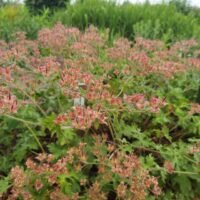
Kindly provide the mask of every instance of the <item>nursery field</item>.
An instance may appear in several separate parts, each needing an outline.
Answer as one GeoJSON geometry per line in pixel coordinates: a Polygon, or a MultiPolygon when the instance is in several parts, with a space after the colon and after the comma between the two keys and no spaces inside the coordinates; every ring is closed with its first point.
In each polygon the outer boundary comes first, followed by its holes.
{"type": "Polygon", "coordinates": [[[91,25],[82,32],[78,28],[66,27],[60,23],[56,23],[52,28],[44,28],[39,30],[37,38],[33,40],[27,39],[25,32],[16,32],[11,41],[0,40],[0,190],[0,199],[5,200],[139,200],[200,200],[200,43],[195,39],[177,41],[168,46],[162,40],[151,40],[140,37],[131,40],[121,37],[110,38],[109,30],[100,30],[91,25]]]}

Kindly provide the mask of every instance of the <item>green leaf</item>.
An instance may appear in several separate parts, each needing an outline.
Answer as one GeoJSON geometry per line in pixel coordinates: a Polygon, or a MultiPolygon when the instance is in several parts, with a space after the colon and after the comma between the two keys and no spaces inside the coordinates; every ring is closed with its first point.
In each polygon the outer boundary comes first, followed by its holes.
{"type": "Polygon", "coordinates": [[[184,196],[190,196],[190,194],[192,190],[191,190],[192,188],[191,183],[188,177],[184,175],[179,175],[175,177],[174,180],[176,184],[177,182],[178,186],[179,184],[180,190],[184,196]]]}
{"type": "Polygon", "coordinates": [[[58,143],[62,146],[66,144],[69,144],[75,140],[76,136],[76,133],[72,130],[74,129],[68,128],[67,129],[61,130],[59,134],[57,134],[58,139],[58,143]]]}
{"type": "Polygon", "coordinates": [[[55,157],[56,159],[60,158],[62,156],[66,155],[67,148],[63,147],[65,146],[59,146],[61,145],[54,143],[52,143],[48,145],[48,148],[51,154],[52,153],[55,157]]]}
{"type": "Polygon", "coordinates": [[[5,178],[0,180],[0,196],[1,198],[2,194],[6,192],[10,186],[10,181],[9,177],[5,177],[5,178]]]}
{"type": "Polygon", "coordinates": [[[41,122],[44,127],[44,128],[48,128],[50,131],[54,130],[56,125],[55,125],[54,121],[56,117],[55,114],[52,114],[42,119],[42,122],[41,122]]]}
{"type": "Polygon", "coordinates": [[[73,193],[81,191],[80,190],[79,179],[78,174],[77,174],[73,172],[72,172],[68,175],[64,175],[64,174],[59,176],[58,179],[60,186],[64,194],[65,193],[67,195],[71,196],[73,193]]]}

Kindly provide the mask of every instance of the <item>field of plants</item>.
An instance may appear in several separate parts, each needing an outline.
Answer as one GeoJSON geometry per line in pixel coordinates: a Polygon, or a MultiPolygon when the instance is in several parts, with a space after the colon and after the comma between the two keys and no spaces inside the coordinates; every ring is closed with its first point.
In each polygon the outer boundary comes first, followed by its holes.
{"type": "Polygon", "coordinates": [[[0,93],[1,127],[0,131],[1,157],[0,169],[1,173],[0,189],[3,199],[51,199],[55,200],[74,199],[128,199],[132,200],[155,199],[194,199],[200,197],[200,142],[199,138],[200,130],[200,59],[199,43],[194,40],[181,41],[176,43],[168,50],[162,41],[137,38],[132,42],[124,38],[119,38],[110,43],[108,32],[100,32],[95,27],[91,26],[84,32],[80,32],[77,28],[65,28],[62,24],[58,23],[51,29],[46,28],[39,31],[37,40],[27,40],[23,31],[15,34],[16,41],[8,43],[1,41],[0,55],[1,59],[0,78],[1,82],[0,93]]]}
{"type": "MultiPolygon", "coordinates": [[[[118,9],[113,20],[95,11],[100,5],[94,8],[94,13],[90,12],[92,8],[89,0],[70,5],[66,11],[57,11],[51,15],[44,13],[32,16],[23,6],[8,6],[0,8],[0,76],[0,200],[163,200],[200,200],[200,45],[198,31],[200,32],[200,21],[194,10],[188,14],[176,10],[177,18],[172,17],[166,24],[160,23],[171,9],[177,8],[167,5],[139,5],[125,4],[121,6],[111,7],[112,3],[98,0],[105,9],[118,9]],[[143,19],[130,29],[137,13],[130,15],[130,26],[114,29],[120,25],[114,24],[102,24],[116,21],[117,13],[123,10],[123,6],[127,8],[138,8],[138,16],[143,14],[143,19]],[[160,15],[154,11],[150,18],[152,22],[145,21],[145,12],[141,13],[142,6],[148,13],[151,9],[168,9],[161,17],[158,23],[152,17],[160,15]],[[87,13],[94,17],[84,17],[86,24],[81,20],[82,13],[87,13]],[[71,12],[75,13],[69,18],[63,17],[71,12]],[[157,28],[153,27],[154,22],[158,24],[157,28]],[[181,29],[182,25],[186,27],[185,31],[181,29]],[[87,7],[88,11],[80,12],[87,7]],[[126,30],[137,31],[132,33],[126,30]],[[192,19],[191,23],[187,24],[192,19]]],[[[128,15],[128,11],[123,13],[128,15]]]]}
{"type": "MultiPolygon", "coordinates": [[[[134,38],[138,35],[148,39],[159,39],[170,45],[174,41],[194,38],[200,40],[200,8],[192,8],[185,6],[170,4],[162,4],[152,5],[147,3],[145,4],[135,4],[125,3],[121,5],[116,4],[115,1],[103,0],[77,0],[77,3],[67,5],[67,8],[59,9],[52,13],[51,9],[45,9],[40,11],[40,15],[37,14],[33,15],[25,6],[15,4],[2,7],[0,7],[0,39],[11,41],[13,40],[13,34],[17,31],[25,31],[28,39],[36,39],[39,30],[44,27],[53,27],[59,20],[63,24],[70,27],[77,27],[81,30],[83,30],[92,24],[93,25],[101,30],[109,29],[109,39],[113,39],[116,35],[126,37],[132,40],[134,38]]],[[[33,0],[25,0],[29,1],[38,2],[33,0]]],[[[49,0],[39,0],[44,2],[49,0]]],[[[56,0],[60,2],[65,0],[56,0]]],[[[183,1],[181,0],[173,0],[176,1],[183,1]]]]}

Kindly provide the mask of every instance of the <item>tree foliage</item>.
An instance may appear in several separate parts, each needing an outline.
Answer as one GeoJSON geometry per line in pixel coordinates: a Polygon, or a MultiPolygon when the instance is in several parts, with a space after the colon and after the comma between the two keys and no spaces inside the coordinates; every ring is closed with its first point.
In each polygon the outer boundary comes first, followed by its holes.
{"type": "Polygon", "coordinates": [[[32,13],[40,13],[41,11],[42,10],[46,8],[50,9],[52,11],[58,8],[64,8],[66,5],[70,0],[58,0],[54,1],[50,0],[25,0],[25,3],[26,5],[32,13]]]}
{"type": "Polygon", "coordinates": [[[3,6],[4,2],[3,0],[0,0],[0,7],[3,6]]]}

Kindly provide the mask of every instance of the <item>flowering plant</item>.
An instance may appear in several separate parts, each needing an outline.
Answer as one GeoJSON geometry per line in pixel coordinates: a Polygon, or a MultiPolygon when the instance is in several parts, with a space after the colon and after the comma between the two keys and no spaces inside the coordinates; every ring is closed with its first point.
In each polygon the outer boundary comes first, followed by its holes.
{"type": "Polygon", "coordinates": [[[152,41],[137,37],[135,43],[123,38],[118,38],[111,44],[107,42],[106,33],[101,33],[92,25],[84,33],[75,28],[66,28],[60,23],[51,29],[42,29],[34,41],[27,40],[24,33],[17,33],[16,40],[10,43],[2,42],[0,48],[0,121],[1,125],[0,150],[0,194],[2,199],[54,199],[58,200],[69,199],[113,199],[126,200],[161,199],[178,199],[185,200],[198,198],[200,194],[199,160],[199,141],[200,125],[199,106],[200,62],[198,58],[199,52],[197,48],[198,42],[191,40],[176,43],[168,50],[161,41],[152,41]],[[183,48],[187,47],[186,52],[180,57],[183,48]],[[192,52],[192,57],[188,56],[187,51],[192,52]]]}

